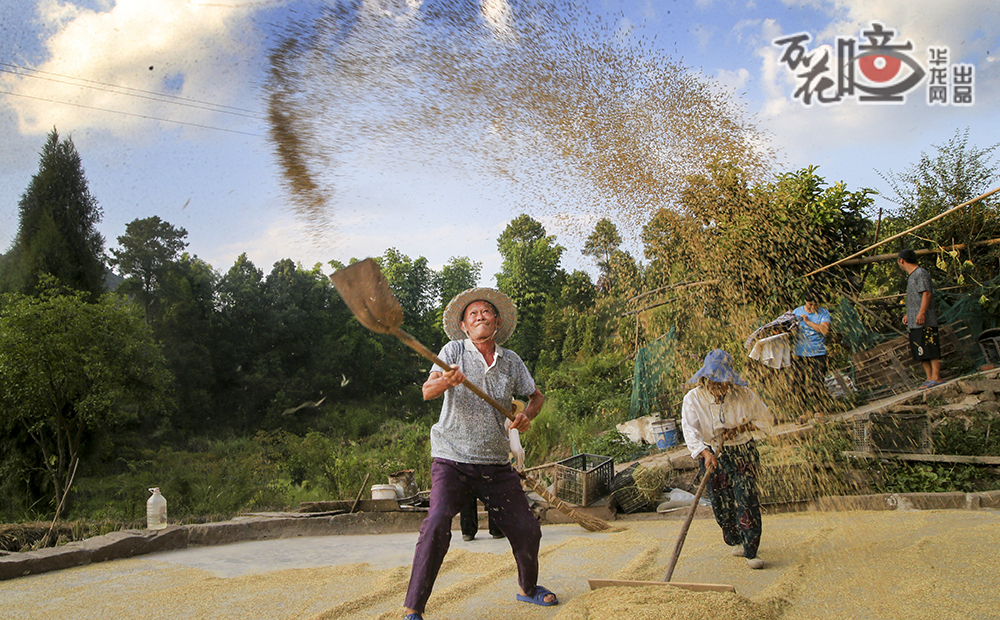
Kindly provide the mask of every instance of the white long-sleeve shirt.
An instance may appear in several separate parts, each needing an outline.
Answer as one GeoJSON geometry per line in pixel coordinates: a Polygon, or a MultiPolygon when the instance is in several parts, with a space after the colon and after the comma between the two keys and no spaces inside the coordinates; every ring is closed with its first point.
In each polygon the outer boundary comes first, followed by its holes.
{"type": "MultiPolygon", "coordinates": [[[[689,391],[684,397],[682,407],[682,427],[685,443],[694,459],[719,437],[724,429],[731,429],[752,422],[758,429],[769,431],[774,425],[773,418],[764,404],[750,388],[732,385],[725,398],[725,402],[720,405],[715,403],[715,398],[707,388],[699,385],[689,391]]],[[[727,441],[726,445],[741,445],[753,439],[750,433],[744,432],[727,441]]]]}

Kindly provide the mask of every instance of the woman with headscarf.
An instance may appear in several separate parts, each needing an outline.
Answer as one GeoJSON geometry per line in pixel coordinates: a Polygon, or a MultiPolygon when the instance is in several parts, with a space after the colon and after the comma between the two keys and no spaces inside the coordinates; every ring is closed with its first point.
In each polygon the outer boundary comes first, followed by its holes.
{"type": "Polygon", "coordinates": [[[693,458],[700,461],[702,475],[709,475],[708,490],[716,520],[722,530],[725,543],[733,548],[732,555],[745,558],[751,569],[764,569],[765,563],[758,555],[761,533],[761,513],[756,481],[759,470],[759,455],[751,431],[771,429],[773,420],[766,406],[732,368],[732,357],[724,350],[716,349],[707,354],[701,369],[687,382],[696,385],[684,396],[682,408],[682,429],[686,444],[693,458]]]}

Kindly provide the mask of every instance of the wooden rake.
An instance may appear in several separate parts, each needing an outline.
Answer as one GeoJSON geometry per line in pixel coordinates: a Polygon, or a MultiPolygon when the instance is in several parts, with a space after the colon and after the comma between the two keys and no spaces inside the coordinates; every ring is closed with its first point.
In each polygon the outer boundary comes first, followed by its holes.
{"type": "MultiPolygon", "coordinates": [[[[374,332],[392,335],[440,368],[448,368],[448,365],[411,335],[401,329],[403,318],[403,310],[376,262],[369,258],[339,270],[329,276],[338,292],[361,324],[374,332]]],[[[604,531],[612,529],[610,525],[600,518],[577,511],[548,492],[541,482],[522,474],[522,481],[551,505],[588,531],[604,531]]],[[[467,380],[463,385],[511,420],[516,417],[511,408],[506,407],[476,385],[467,380]]]]}
{"type": "MultiPolygon", "coordinates": [[[[690,510],[683,524],[663,581],[639,581],[604,579],[594,579],[588,580],[591,590],[603,587],[624,586],[668,586],[677,587],[693,591],[703,591],[736,592],[735,586],[724,584],[678,582],[672,582],[671,579],[700,499],[706,488],[710,472],[706,471],[696,493],[690,510]]],[[[716,453],[721,455],[721,449],[724,441],[720,440],[716,453]]]]}

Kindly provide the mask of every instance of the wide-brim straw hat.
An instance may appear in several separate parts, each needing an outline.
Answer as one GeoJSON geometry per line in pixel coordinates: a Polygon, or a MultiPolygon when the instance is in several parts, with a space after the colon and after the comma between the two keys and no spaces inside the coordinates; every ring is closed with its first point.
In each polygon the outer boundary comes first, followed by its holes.
{"type": "Polygon", "coordinates": [[[703,377],[711,381],[722,383],[727,382],[740,386],[746,386],[749,384],[744,380],[733,370],[732,366],[733,358],[728,352],[720,349],[716,349],[709,352],[706,356],[703,365],[688,381],[688,383],[697,383],[703,377]]]}
{"type": "Polygon", "coordinates": [[[467,337],[461,328],[460,324],[464,317],[464,311],[469,304],[475,301],[486,301],[493,305],[501,319],[499,327],[495,335],[495,342],[499,345],[506,341],[514,331],[517,321],[517,309],[510,297],[496,289],[485,287],[467,289],[453,298],[446,307],[443,317],[443,329],[451,340],[463,340],[467,337]]]}

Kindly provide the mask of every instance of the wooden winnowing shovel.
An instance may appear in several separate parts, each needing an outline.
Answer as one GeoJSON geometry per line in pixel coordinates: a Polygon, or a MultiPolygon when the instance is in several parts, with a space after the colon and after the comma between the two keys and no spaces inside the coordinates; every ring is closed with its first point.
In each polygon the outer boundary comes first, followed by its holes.
{"type": "MultiPolygon", "coordinates": [[[[373,331],[392,335],[441,368],[450,368],[445,362],[400,327],[403,320],[402,308],[376,262],[369,258],[339,270],[329,276],[338,292],[356,317],[365,327],[373,331]]],[[[612,529],[608,523],[598,517],[578,512],[548,492],[540,482],[524,475],[521,479],[536,493],[558,510],[589,531],[603,531],[612,529]]],[[[476,385],[467,380],[463,385],[511,420],[515,418],[514,413],[476,385]]]]}
{"type": "MultiPolygon", "coordinates": [[[[663,581],[640,581],[601,579],[594,579],[588,580],[591,589],[613,586],[671,586],[696,591],[705,591],[736,592],[735,586],[722,584],[675,582],[670,581],[691,523],[707,484],[710,472],[706,472],[697,490],[690,510],[682,527],[663,581]]],[[[723,443],[721,439],[715,453],[720,454],[723,443]]]]}

